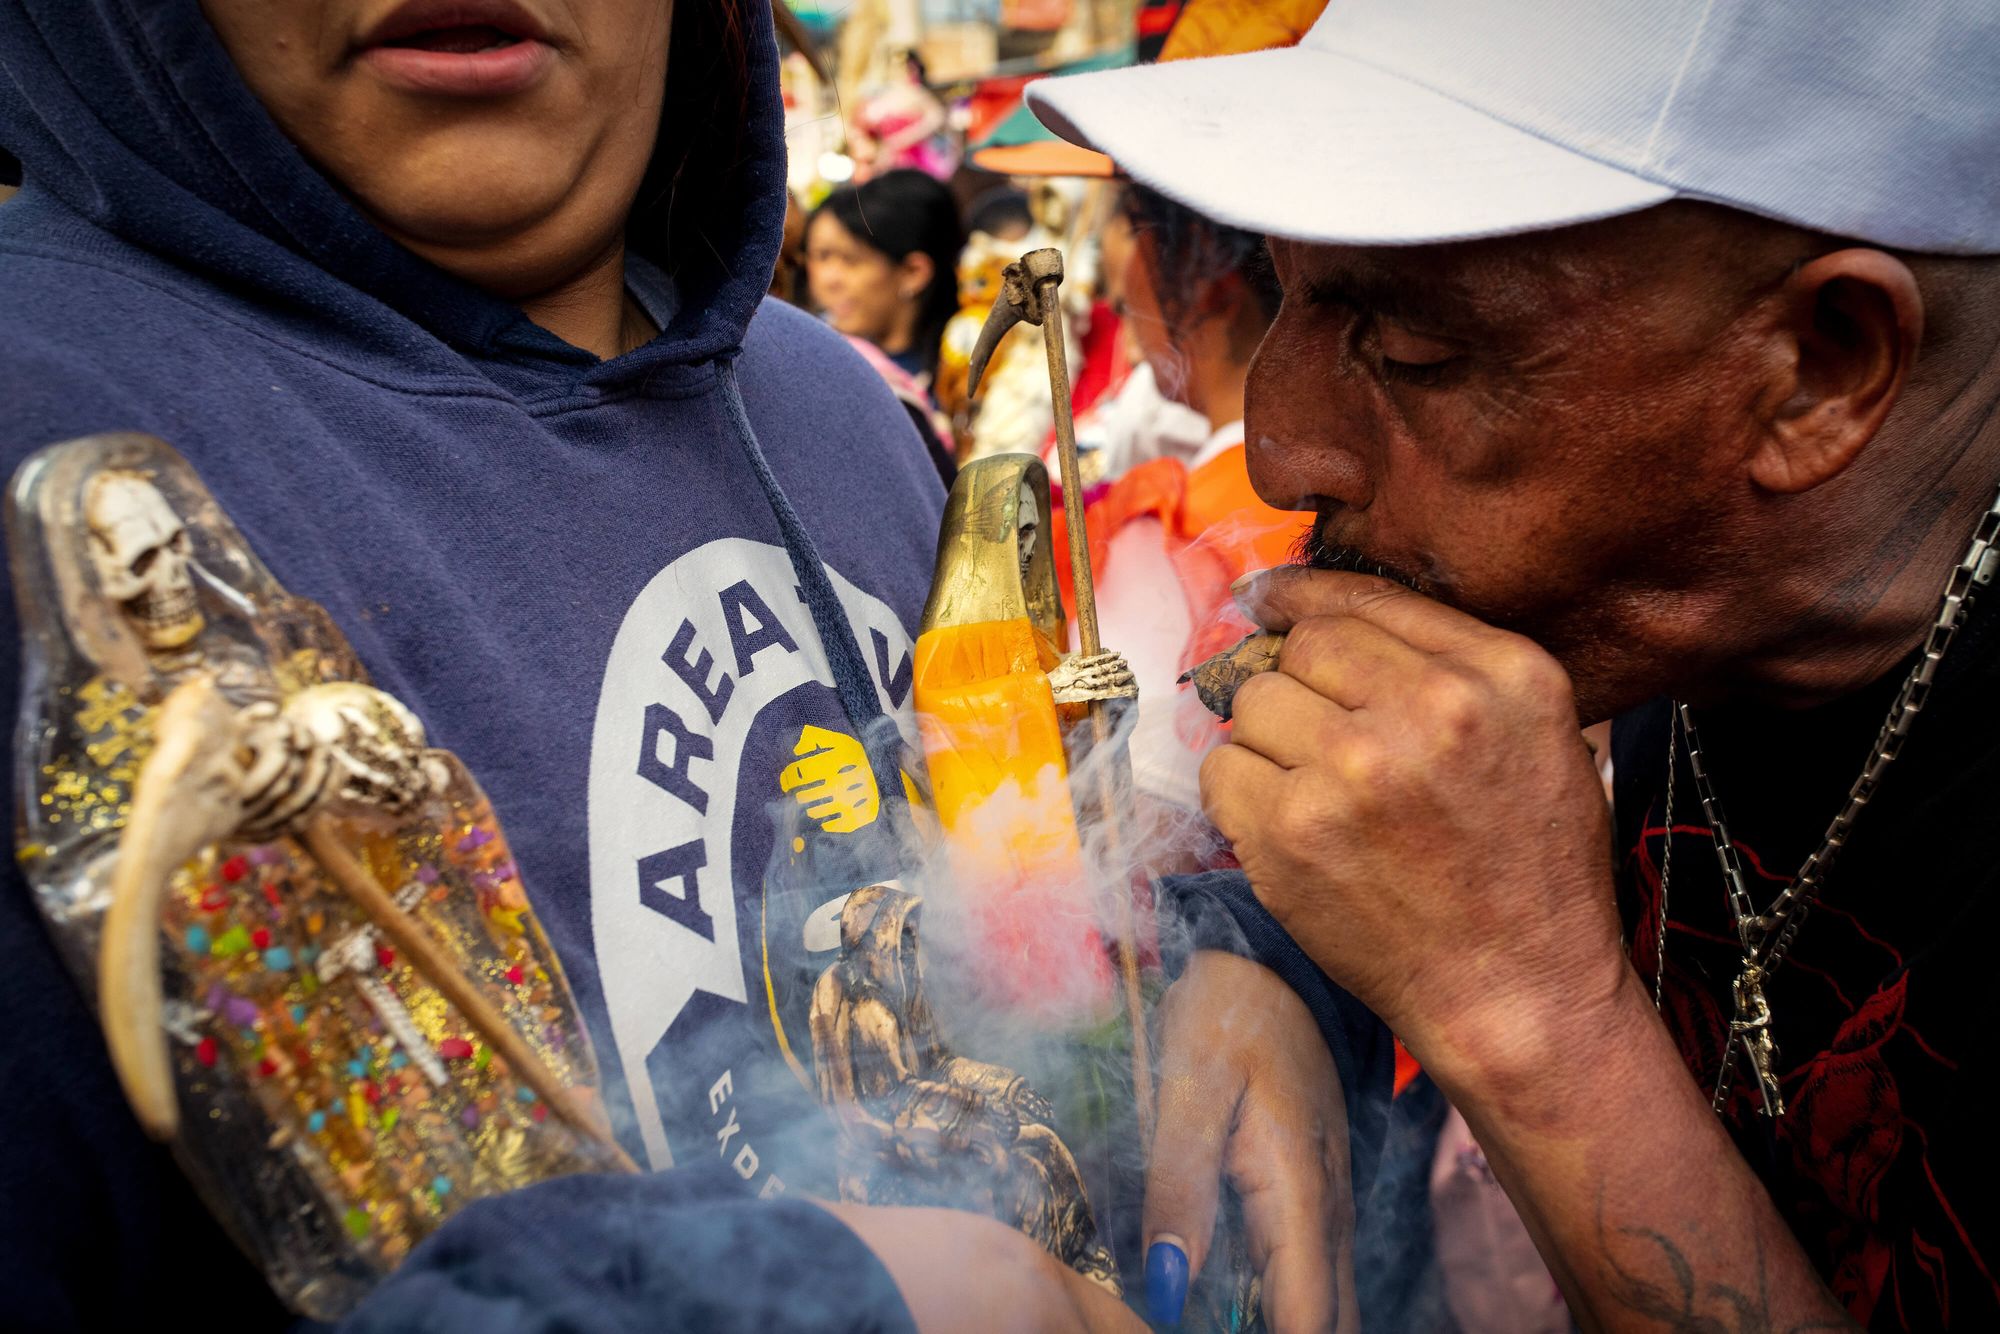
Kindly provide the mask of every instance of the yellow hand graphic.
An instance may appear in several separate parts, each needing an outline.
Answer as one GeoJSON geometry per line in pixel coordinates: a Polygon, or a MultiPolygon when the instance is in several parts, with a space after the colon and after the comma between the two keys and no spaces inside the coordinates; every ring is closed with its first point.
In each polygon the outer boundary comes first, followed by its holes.
{"type": "Polygon", "coordinates": [[[807,724],[803,729],[793,753],[801,758],[781,771],[780,787],[806,809],[806,814],[829,833],[849,834],[875,821],[879,811],[879,792],[861,744],[853,737],[807,724]]]}

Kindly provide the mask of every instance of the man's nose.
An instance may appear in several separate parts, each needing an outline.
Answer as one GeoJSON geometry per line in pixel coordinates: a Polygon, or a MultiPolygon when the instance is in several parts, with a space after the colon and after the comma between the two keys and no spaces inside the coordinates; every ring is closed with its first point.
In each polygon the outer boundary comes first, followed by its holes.
{"type": "Polygon", "coordinates": [[[1369,434],[1361,418],[1365,405],[1348,384],[1342,367],[1315,355],[1311,345],[1288,341],[1281,324],[1272,329],[1252,364],[1246,387],[1246,463],[1254,489],[1267,504],[1287,510],[1319,509],[1335,504],[1362,509],[1373,498],[1370,473],[1362,450],[1369,434]]]}

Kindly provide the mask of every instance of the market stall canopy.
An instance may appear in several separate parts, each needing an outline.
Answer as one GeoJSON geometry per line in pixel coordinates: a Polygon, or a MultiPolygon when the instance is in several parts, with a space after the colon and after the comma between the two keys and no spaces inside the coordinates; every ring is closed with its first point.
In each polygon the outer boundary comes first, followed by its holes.
{"type": "MultiPolygon", "coordinates": [[[[1295,45],[1324,9],[1326,0],[1191,0],[1173,10],[1172,25],[1160,53],[1160,62],[1233,54],[1295,45]]],[[[1008,175],[1110,178],[1120,172],[1105,154],[1064,140],[1042,124],[1023,102],[1018,104],[988,135],[973,137],[970,159],[978,168],[1008,175]]],[[[1078,62],[1063,73],[1108,67],[1094,62],[1078,62]]],[[[1143,30],[1147,18],[1162,11],[1142,8],[1140,19],[1143,30]]],[[[1014,95],[1022,97],[1028,79],[1014,95]]]]}
{"type": "Polygon", "coordinates": [[[982,169],[1004,174],[1108,177],[1115,173],[1109,159],[1098,153],[1067,143],[1043,126],[1021,101],[1026,87],[1040,78],[1128,66],[1134,62],[1135,48],[1128,46],[1042,73],[983,80],[971,95],[973,119],[968,135],[973,163],[982,169]]]}

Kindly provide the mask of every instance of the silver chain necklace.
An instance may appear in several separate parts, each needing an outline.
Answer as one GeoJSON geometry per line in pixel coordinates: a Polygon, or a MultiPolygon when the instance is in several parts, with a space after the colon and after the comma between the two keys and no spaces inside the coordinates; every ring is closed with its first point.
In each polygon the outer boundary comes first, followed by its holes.
{"type": "Polygon", "coordinates": [[[1720,1060],[1711,1107],[1720,1114],[1730,1090],[1738,1044],[1743,1046],[1767,1116],[1782,1116],[1785,1108],[1777,1076],[1778,1052],[1771,1035],[1771,1013],[1764,986],[1784,961],[1857,817],[1875,794],[1883,775],[1898,756],[1916,715],[1922,710],[1943,655],[1964,619],[1972,593],[1991,583],[2000,564],[2000,491],[1981,518],[1962,561],[1951,571],[1922,651],[1885,718],[1869,758],[1818,847],[1766,910],[1758,913],[1751,898],[1743,866],[1706,767],[1691,709],[1677,702],[1670,714],[1667,828],[1659,909],[1655,1001],[1659,1005],[1664,966],[1668,884],[1671,870],[1672,780],[1676,751],[1675,722],[1686,739],[1690,765],[1719,864],[1743,959],[1732,989],[1734,1010],[1720,1060]]]}

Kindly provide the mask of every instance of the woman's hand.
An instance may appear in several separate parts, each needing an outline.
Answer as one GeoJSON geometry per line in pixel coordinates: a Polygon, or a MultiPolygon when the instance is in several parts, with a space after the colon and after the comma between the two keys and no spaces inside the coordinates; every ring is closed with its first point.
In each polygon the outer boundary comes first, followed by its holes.
{"type": "Polygon", "coordinates": [[[1148,1170],[1144,1217],[1149,1311],[1155,1321],[1173,1323],[1211,1248],[1224,1174],[1240,1195],[1250,1255],[1262,1279],[1262,1309],[1267,1322],[1277,1333],[1359,1328],[1352,1268],[1353,1213],[1344,1097],[1333,1060],[1306,1006],[1275,974],[1256,963],[1217,951],[1198,951],[1159,1009],[1160,1072],[1157,1119],[1148,1170]]]}
{"type": "Polygon", "coordinates": [[[997,1331],[1058,1331],[1079,1334],[1143,1334],[1144,1326],[1116,1297],[1058,1261],[1024,1234],[986,1217],[949,1209],[870,1206],[822,1203],[873,1251],[890,1273],[921,1332],[978,1329],[997,1331]]]}

